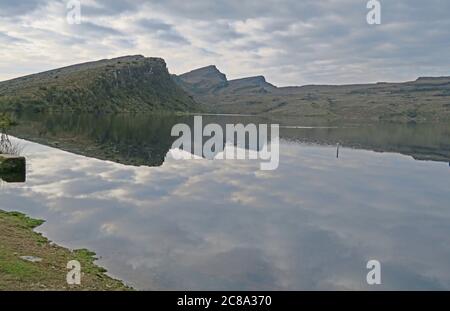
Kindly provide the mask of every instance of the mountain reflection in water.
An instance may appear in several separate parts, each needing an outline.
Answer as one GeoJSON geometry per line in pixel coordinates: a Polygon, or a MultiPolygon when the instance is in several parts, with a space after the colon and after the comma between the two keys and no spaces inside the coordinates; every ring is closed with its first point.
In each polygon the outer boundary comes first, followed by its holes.
{"type": "MultiPolygon", "coordinates": [[[[104,160],[109,160],[128,165],[160,166],[176,138],[170,136],[173,125],[183,123],[193,126],[193,116],[147,115],[120,114],[114,115],[72,114],[22,114],[16,116],[19,122],[18,126],[12,128],[11,133],[15,136],[79,154],[104,160]]],[[[218,116],[203,116],[203,124],[214,123],[220,124],[224,128],[225,124],[276,123],[281,125],[280,135],[283,140],[336,146],[339,142],[341,146],[385,152],[394,152],[412,156],[416,159],[450,162],[450,124],[441,123],[436,124],[356,123],[339,123],[320,120],[293,120],[288,118],[270,119],[260,117],[218,116]]]]}
{"type": "MultiPolygon", "coordinates": [[[[26,184],[2,184],[0,209],[22,211],[33,217],[47,220],[38,230],[57,243],[71,248],[88,248],[96,252],[100,258],[99,264],[107,268],[111,274],[141,289],[220,290],[252,290],[275,289],[297,290],[334,289],[450,289],[450,194],[448,190],[450,175],[447,163],[418,161],[403,155],[342,148],[337,160],[335,147],[312,145],[282,139],[280,147],[280,165],[277,171],[260,171],[257,161],[211,161],[207,160],[177,161],[164,154],[165,146],[155,153],[163,155],[158,167],[136,167],[90,158],[24,141],[26,158],[29,164],[26,184]],[[382,285],[374,288],[366,285],[366,262],[377,258],[382,264],[382,285]]],[[[83,154],[105,150],[100,143],[126,145],[140,137],[147,140],[153,139],[147,132],[131,134],[134,126],[146,128],[145,121],[122,123],[123,131],[118,131],[112,120],[108,131],[74,124],[54,123],[50,119],[41,125],[35,124],[36,134],[61,145],[70,138],[84,141],[86,147],[78,150],[83,154]]],[[[137,150],[125,155],[119,145],[116,156],[129,161],[146,161],[137,150]]]]}

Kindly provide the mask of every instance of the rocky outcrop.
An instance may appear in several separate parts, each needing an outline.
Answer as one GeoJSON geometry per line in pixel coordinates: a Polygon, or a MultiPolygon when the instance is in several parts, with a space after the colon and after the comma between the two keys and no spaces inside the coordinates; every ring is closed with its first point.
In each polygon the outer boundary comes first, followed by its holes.
{"type": "Polygon", "coordinates": [[[217,67],[212,65],[194,70],[179,76],[175,76],[175,81],[185,90],[194,95],[200,95],[208,93],[213,93],[224,88],[228,87],[228,81],[226,75],[220,72],[217,67]]]}
{"type": "Polygon", "coordinates": [[[237,94],[241,95],[250,94],[262,94],[269,93],[277,89],[275,86],[267,82],[264,76],[256,76],[232,80],[228,80],[225,74],[219,71],[215,65],[209,66],[194,70],[179,76],[173,76],[174,80],[187,92],[194,96],[198,96],[200,100],[202,96],[221,95],[233,95],[237,94]]]}
{"type": "Polygon", "coordinates": [[[36,111],[77,111],[110,112],[175,111],[198,111],[198,107],[194,100],[173,81],[168,71],[165,61],[160,58],[148,58],[138,55],[103,60],[76,65],[28,76],[0,83],[0,110],[19,110],[30,109],[36,111]]]}
{"type": "Polygon", "coordinates": [[[4,154],[0,154],[0,179],[1,179],[7,182],[24,182],[26,173],[26,161],[24,157],[9,155],[4,154]]]}

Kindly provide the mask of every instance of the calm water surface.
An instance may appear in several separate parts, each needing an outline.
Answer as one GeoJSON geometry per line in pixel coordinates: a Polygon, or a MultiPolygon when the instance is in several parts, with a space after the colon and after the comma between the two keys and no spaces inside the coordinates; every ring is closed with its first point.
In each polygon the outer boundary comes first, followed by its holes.
{"type": "MultiPolygon", "coordinates": [[[[259,171],[259,162],[249,161],[173,160],[170,150],[171,141],[163,127],[140,119],[127,122],[110,120],[96,121],[97,127],[82,118],[58,122],[49,117],[43,121],[29,119],[26,127],[16,129],[14,134],[28,140],[14,139],[22,144],[28,161],[27,182],[22,184],[2,183],[0,190],[0,209],[23,212],[33,217],[46,219],[46,223],[37,229],[53,241],[66,247],[91,249],[100,256],[99,264],[107,268],[110,274],[139,289],[216,290],[252,290],[435,289],[450,289],[450,169],[447,158],[449,145],[447,128],[433,131],[433,127],[400,126],[364,127],[359,125],[316,128],[302,128],[303,124],[287,124],[281,140],[279,169],[275,171],[259,171]],[[382,264],[382,285],[377,287],[366,286],[366,262],[377,258],[382,264]],[[340,157],[336,158],[336,141],[341,143],[340,157]],[[417,161],[413,157],[431,159],[436,161],[417,161]],[[29,141],[38,141],[58,148],[50,147],[29,141]]],[[[166,120],[158,124],[172,124],[166,120]]]]}

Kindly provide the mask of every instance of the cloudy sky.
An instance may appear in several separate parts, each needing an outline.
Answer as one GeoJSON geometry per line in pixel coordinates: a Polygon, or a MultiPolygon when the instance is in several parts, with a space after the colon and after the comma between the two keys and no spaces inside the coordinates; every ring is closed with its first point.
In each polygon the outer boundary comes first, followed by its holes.
{"type": "Polygon", "coordinates": [[[82,24],[70,25],[67,21],[67,0],[0,0],[0,80],[7,79],[81,62],[132,54],[163,57],[172,73],[181,73],[203,66],[214,64],[231,79],[254,75],[265,75],[268,81],[281,86],[317,83],[338,84],[383,81],[401,81],[414,79],[418,76],[435,76],[450,75],[450,0],[381,0],[382,16],[381,25],[369,25],[366,20],[368,0],[150,0],[81,0],[82,24]]]}

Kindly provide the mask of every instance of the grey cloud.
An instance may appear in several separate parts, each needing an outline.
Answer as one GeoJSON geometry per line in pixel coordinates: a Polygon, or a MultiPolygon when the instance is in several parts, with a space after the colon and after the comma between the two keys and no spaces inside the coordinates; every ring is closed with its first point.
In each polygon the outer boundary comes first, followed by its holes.
{"type": "Polygon", "coordinates": [[[70,46],[77,44],[83,44],[87,42],[87,40],[78,36],[69,35],[63,34],[58,32],[45,29],[37,28],[27,27],[25,28],[28,37],[28,41],[38,40],[43,37],[45,37],[47,42],[57,44],[63,47],[70,46]]]}
{"type": "Polygon", "coordinates": [[[215,57],[220,57],[221,55],[220,53],[210,50],[206,48],[197,48],[197,50],[201,55],[215,57]]]}
{"type": "Polygon", "coordinates": [[[305,1],[281,0],[271,0],[266,1],[250,0],[245,1],[239,0],[221,1],[195,0],[187,2],[182,2],[175,0],[154,0],[147,3],[157,10],[186,18],[204,20],[214,20],[221,19],[240,20],[257,17],[288,16],[299,18],[308,18],[321,13],[320,8],[324,6],[316,1],[309,0],[305,1]]]}
{"type": "Polygon", "coordinates": [[[200,30],[200,34],[201,38],[210,42],[218,42],[227,41],[227,42],[231,41],[245,37],[245,35],[237,31],[230,22],[226,21],[219,21],[215,22],[212,22],[207,25],[207,27],[202,27],[200,30]]]}
{"type": "Polygon", "coordinates": [[[173,30],[173,26],[160,20],[156,19],[142,19],[137,22],[137,24],[147,30],[154,31],[171,31],[173,30]]]}
{"type": "Polygon", "coordinates": [[[23,15],[32,12],[38,8],[47,4],[47,0],[22,0],[18,1],[14,0],[2,0],[0,3],[0,16],[23,15]]]}
{"type": "Polygon", "coordinates": [[[82,5],[82,13],[86,16],[90,17],[91,16],[100,16],[117,15],[130,12],[136,11],[139,7],[144,1],[134,0],[96,0],[94,5],[82,5]]]}
{"type": "Polygon", "coordinates": [[[88,35],[101,36],[120,36],[124,34],[120,31],[108,26],[105,26],[97,24],[90,22],[84,22],[79,25],[73,25],[72,28],[73,30],[78,32],[83,35],[88,34],[88,35]]]}
{"type": "MultiPolygon", "coordinates": [[[[437,10],[447,11],[448,4],[426,4],[416,2],[395,1],[395,4],[388,2],[382,6],[382,25],[376,27],[367,25],[365,21],[366,7],[352,3],[343,3],[340,7],[331,5],[323,10],[323,14],[307,20],[273,17],[265,21],[260,33],[265,33],[265,42],[269,42],[270,46],[279,50],[279,54],[261,58],[265,62],[264,66],[299,64],[296,69],[299,79],[292,84],[313,83],[350,83],[360,81],[369,81],[414,79],[421,75],[450,75],[450,63],[445,57],[450,51],[450,28],[444,15],[437,10]],[[309,66],[316,61],[332,63],[333,67],[309,66]],[[428,64],[410,72],[405,67],[424,63],[428,64]],[[308,27],[302,27],[289,31],[297,24],[301,25],[306,22],[308,27]],[[350,76],[344,76],[342,72],[348,72],[350,76]],[[419,8],[427,6],[422,12],[419,8]]],[[[280,71],[274,75],[276,79],[284,74],[280,71]]]]}
{"type": "Polygon", "coordinates": [[[141,19],[137,22],[137,26],[139,27],[147,33],[165,42],[170,43],[181,44],[183,45],[190,44],[189,40],[177,31],[174,26],[161,20],[157,19],[141,19]]]}
{"type": "MultiPolygon", "coordinates": [[[[112,1],[100,0],[82,5],[83,24],[71,26],[68,33],[54,29],[48,30],[49,35],[23,37],[26,32],[14,31],[31,22],[26,15],[40,8],[45,19],[54,20],[53,11],[45,10],[50,0],[25,0],[20,2],[5,0],[0,5],[0,14],[7,25],[3,32],[45,46],[47,41],[60,44],[63,49],[77,41],[82,44],[86,55],[111,50],[110,45],[101,47],[97,39],[107,37],[108,43],[117,42],[113,55],[120,54],[120,50],[136,49],[137,54],[149,53],[144,43],[148,39],[160,49],[156,52],[170,63],[181,65],[183,70],[191,70],[200,63],[191,60],[205,58],[205,62],[225,65],[230,76],[246,76],[252,70],[265,74],[268,80],[278,85],[318,83],[337,84],[343,83],[410,80],[423,75],[450,75],[450,60],[445,56],[450,54],[450,24],[448,17],[450,2],[437,0],[426,1],[414,0],[382,1],[382,25],[372,27],[366,23],[366,1],[354,0],[337,1],[293,0],[194,0],[190,1],[168,0],[116,0],[112,1]],[[185,48],[181,53],[172,53],[179,45],[185,48]]],[[[19,42],[3,36],[2,40],[12,45],[19,42]]],[[[170,68],[179,73],[182,68],[170,68]]],[[[48,51],[49,59],[55,51],[48,51]]]]}

